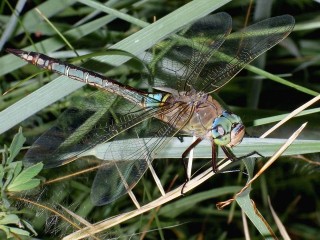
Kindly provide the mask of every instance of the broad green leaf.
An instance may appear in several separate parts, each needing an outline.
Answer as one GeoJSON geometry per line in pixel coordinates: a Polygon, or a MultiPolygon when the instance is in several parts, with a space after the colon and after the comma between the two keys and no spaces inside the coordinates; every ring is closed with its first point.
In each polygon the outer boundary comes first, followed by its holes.
{"type": "Polygon", "coordinates": [[[2,225],[0,225],[0,230],[4,231],[7,237],[9,238],[10,236],[10,232],[9,227],[2,225]]]}
{"type": "Polygon", "coordinates": [[[22,166],[21,162],[13,162],[4,167],[5,174],[4,178],[5,177],[3,185],[3,187],[5,190],[7,186],[11,183],[15,176],[16,176],[21,172],[22,166]]]}
{"type": "Polygon", "coordinates": [[[8,167],[13,169],[13,179],[14,179],[20,174],[23,167],[22,161],[16,161],[12,163],[8,166],[8,167]]]}
{"type": "Polygon", "coordinates": [[[19,222],[19,217],[17,215],[13,214],[8,214],[10,215],[6,215],[4,218],[0,219],[0,224],[4,225],[9,224],[18,224],[19,222]]]}
{"type": "Polygon", "coordinates": [[[17,192],[29,190],[36,187],[40,184],[40,179],[32,179],[24,183],[22,183],[18,185],[13,186],[9,185],[8,187],[8,191],[13,192],[17,192]]]}
{"type": "Polygon", "coordinates": [[[13,227],[9,227],[10,231],[11,232],[15,234],[26,236],[30,236],[30,233],[27,231],[19,228],[13,227]]]}
{"type": "MultiPolygon", "coordinates": [[[[29,167],[21,172],[8,186],[8,191],[18,191],[15,189],[20,189],[26,187],[34,185],[35,183],[36,182],[32,181],[28,184],[27,183],[41,171],[43,167],[43,165],[42,163],[38,163],[34,165],[30,167],[29,167]],[[26,184],[28,185],[25,185],[26,184]],[[14,189],[16,190],[13,190],[14,189]]],[[[22,189],[25,190],[27,189],[22,189]]]]}

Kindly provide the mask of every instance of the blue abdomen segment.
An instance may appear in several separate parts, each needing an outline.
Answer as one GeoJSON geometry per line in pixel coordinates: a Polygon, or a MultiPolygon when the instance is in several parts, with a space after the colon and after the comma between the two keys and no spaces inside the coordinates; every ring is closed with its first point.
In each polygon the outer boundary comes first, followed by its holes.
{"type": "MultiPolygon", "coordinates": [[[[7,51],[23,59],[28,62],[41,68],[50,70],[59,74],[64,75],[70,78],[102,89],[115,94],[119,95],[133,103],[140,105],[145,103],[147,101],[145,99],[148,94],[142,91],[123,84],[119,82],[89,70],[66,63],[39,53],[33,52],[29,52],[17,49],[7,49],[7,51]]],[[[159,96],[154,95],[149,98],[151,99],[149,102],[150,106],[158,102],[159,96]],[[152,100],[154,96],[155,100],[152,100]]]]}
{"type": "Polygon", "coordinates": [[[76,80],[91,84],[94,84],[102,86],[103,80],[105,80],[103,76],[101,76],[98,74],[79,67],[54,59],[42,54],[30,52],[24,54],[28,54],[28,56],[23,58],[35,65],[42,68],[47,69],[60,74],[76,80]]]}
{"type": "Polygon", "coordinates": [[[146,98],[145,99],[145,104],[144,102],[145,107],[157,107],[162,106],[164,102],[164,98],[167,94],[164,95],[163,93],[157,93],[153,94],[148,94],[146,98]]]}

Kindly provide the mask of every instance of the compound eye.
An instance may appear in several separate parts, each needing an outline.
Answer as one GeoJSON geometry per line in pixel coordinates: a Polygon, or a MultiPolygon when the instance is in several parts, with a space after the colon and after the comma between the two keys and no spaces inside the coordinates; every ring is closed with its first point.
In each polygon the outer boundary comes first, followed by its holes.
{"type": "Polygon", "coordinates": [[[222,136],[226,133],[225,132],[224,128],[220,125],[218,126],[217,127],[217,131],[220,136],[222,136]]]}
{"type": "Polygon", "coordinates": [[[223,111],[221,115],[214,120],[212,126],[211,135],[214,142],[218,145],[231,147],[236,145],[240,143],[244,135],[244,127],[240,118],[236,115],[228,111],[223,111]]]}
{"type": "Polygon", "coordinates": [[[231,147],[238,145],[242,140],[245,134],[245,128],[243,124],[241,123],[237,124],[236,125],[236,126],[232,128],[231,135],[230,144],[229,142],[228,146],[231,147]]]}
{"type": "Polygon", "coordinates": [[[215,144],[223,146],[229,144],[230,142],[230,134],[228,134],[227,129],[224,129],[226,128],[222,126],[224,125],[216,125],[212,130],[211,132],[213,140],[215,143],[215,144]]]}

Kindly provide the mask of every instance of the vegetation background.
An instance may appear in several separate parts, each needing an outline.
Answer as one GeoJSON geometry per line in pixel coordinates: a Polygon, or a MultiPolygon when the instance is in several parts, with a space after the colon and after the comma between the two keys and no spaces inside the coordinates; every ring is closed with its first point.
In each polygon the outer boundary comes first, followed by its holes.
{"type": "MultiPolygon", "coordinates": [[[[295,89],[245,70],[219,91],[219,97],[236,113],[241,116],[252,136],[259,136],[272,125],[281,115],[292,111],[319,93],[320,25],[320,1],[305,0],[255,1],[234,0],[230,1],[216,0],[205,1],[195,0],[190,8],[189,1],[151,0],[91,1],[59,0],[33,1],[1,1],[0,8],[1,43],[2,55],[0,59],[0,119],[0,144],[9,146],[20,125],[27,140],[24,146],[29,146],[41,133],[53,126],[56,119],[63,111],[91,91],[85,88],[72,93],[77,87],[67,80],[69,85],[43,93],[49,100],[42,98],[25,99],[24,97],[55,79],[56,75],[37,69],[4,52],[5,47],[22,49],[28,46],[35,46],[39,52],[54,52],[51,56],[64,59],[75,57],[75,51],[80,55],[93,52],[98,53],[136,33],[148,23],[170,16],[172,25],[158,27],[157,34],[163,37],[167,28],[206,14],[212,11],[229,13],[233,19],[234,31],[261,19],[286,14],[294,15],[297,26],[287,39],[266,53],[265,60],[257,62],[258,66],[274,74],[278,74],[290,82],[302,86],[295,89]],[[105,3],[108,11],[97,6],[96,2],[105,3]],[[180,18],[179,11],[182,6],[185,14],[180,18]],[[20,7],[22,12],[14,14],[14,9],[20,7]],[[44,16],[49,19],[50,24],[44,20],[44,16]],[[28,118],[22,123],[19,119],[28,118]]],[[[114,227],[96,235],[97,239],[245,239],[247,230],[252,239],[261,239],[261,235],[251,222],[245,223],[240,208],[235,204],[222,210],[217,210],[215,203],[228,199],[244,185],[247,179],[242,172],[235,171],[225,174],[218,174],[185,196],[114,227]]],[[[36,239],[59,239],[90,223],[95,223],[115,215],[132,210],[134,206],[128,197],[124,197],[113,203],[102,207],[91,206],[90,198],[91,175],[84,178],[65,181],[50,187],[35,190],[32,196],[10,194],[3,184],[1,192],[0,239],[10,236],[14,239],[32,238],[14,229],[20,226],[32,234],[32,230],[37,231],[36,239]],[[89,222],[83,222],[75,216],[79,216],[89,222]]],[[[293,239],[320,239],[319,154],[282,157],[254,183],[250,196],[261,213],[276,234],[280,236],[279,227],[270,210],[268,198],[289,235],[293,239]]],[[[307,121],[308,125],[299,138],[320,140],[319,129],[320,118],[317,107],[310,113],[289,121],[271,136],[287,139],[300,124],[307,121]]],[[[155,168],[165,189],[182,184],[184,175],[178,154],[176,159],[158,159],[155,168]]],[[[133,86],[140,87],[137,79],[138,69],[129,63],[116,68],[110,64],[95,61],[85,64],[96,70],[133,86]]],[[[142,202],[148,202],[160,196],[148,172],[136,187],[134,192],[142,202]]],[[[38,175],[43,179],[50,179],[55,172],[46,169],[38,175]]],[[[152,36],[147,34],[139,36],[140,40],[152,43],[152,36]]],[[[105,59],[112,58],[111,63],[119,64],[117,57],[104,55],[105,59]]],[[[7,147],[3,147],[3,165],[8,156],[7,147]]],[[[0,170],[2,179],[7,179],[4,166],[0,170]]],[[[203,165],[204,161],[195,162],[194,170],[203,165]]],[[[22,160],[25,149],[15,158],[22,160]]],[[[256,162],[259,169],[265,160],[256,162]]],[[[133,47],[129,52],[140,50],[133,47]]],[[[70,171],[66,168],[58,171],[70,171]]],[[[132,46],[125,42],[124,46],[132,46]]]]}

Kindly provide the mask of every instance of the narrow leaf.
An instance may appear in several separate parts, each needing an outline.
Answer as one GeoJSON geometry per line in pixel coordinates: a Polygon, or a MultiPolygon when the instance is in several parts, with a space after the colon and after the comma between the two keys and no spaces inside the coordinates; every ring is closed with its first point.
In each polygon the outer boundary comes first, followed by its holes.
{"type": "Polygon", "coordinates": [[[20,127],[18,132],[14,137],[9,149],[10,155],[8,159],[7,158],[7,163],[11,163],[13,160],[17,155],[20,151],[23,145],[26,140],[22,133],[22,128],[20,127]]]}

